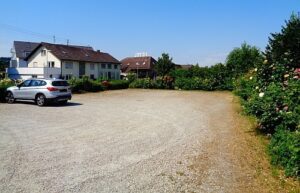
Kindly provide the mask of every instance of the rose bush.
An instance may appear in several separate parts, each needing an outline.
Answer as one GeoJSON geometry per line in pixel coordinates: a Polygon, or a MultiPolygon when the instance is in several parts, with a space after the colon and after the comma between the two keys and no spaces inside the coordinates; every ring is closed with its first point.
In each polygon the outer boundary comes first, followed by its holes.
{"type": "Polygon", "coordinates": [[[266,50],[266,59],[251,72],[253,78],[249,79],[245,76],[239,79],[235,85],[235,93],[241,96],[243,105],[246,112],[257,117],[259,123],[258,128],[264,132],[272,134],[271,141],[268,148],[273,163],[284,167],[287,175],[292,175],[300,177],[300,134],[299,136],[300,125],[300,51],[299,47],[300,43],[300,18],[292,16],[283,28],[281,33],[273,33],[266,50]]]}

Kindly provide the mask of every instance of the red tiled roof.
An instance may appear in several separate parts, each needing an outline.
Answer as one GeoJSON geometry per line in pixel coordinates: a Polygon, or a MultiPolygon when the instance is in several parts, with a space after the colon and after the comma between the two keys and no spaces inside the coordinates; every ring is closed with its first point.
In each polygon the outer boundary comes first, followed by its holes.
{"type": "Polygon", "coordinates": [[[192,65],[188,65],[190,64],[185,65],[175,64],[175,67],[178,68],[187,70],[192,68],[194,66],[192,65]]]}
{"type": "Polygon", "coordinates": [[[153,68],[157,61],[153,58],[150,56],[147,56],[143,57],[128,57],[122,60],[121,61],[121,71],[126,73],[132,70],[140,69],[143,70],[153,70],[153,68]]]}
{"type": "Polygon", "coordinates": [[[98,51],[94,51],[93,49],[89,49],[92,47],[76,46],[71,46],[67,45],[55,44],[46,43],[42,42],[36,49],[32,51],[32,52],[27,58],[27,59],[37,50],[41,47],[43,46],[47,49],[60,60],[69,60],[76,61],[104,63],[120,63],[119,61],[109,54],[98,51]]]}

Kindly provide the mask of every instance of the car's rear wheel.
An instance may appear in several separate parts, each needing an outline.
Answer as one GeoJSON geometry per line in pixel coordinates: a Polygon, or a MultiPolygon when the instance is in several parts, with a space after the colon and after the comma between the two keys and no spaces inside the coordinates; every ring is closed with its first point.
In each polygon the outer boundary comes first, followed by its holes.
{"type": "Polygon", "coordinates": [[[11,104],[15,102],[15,100],[14,96],[12,92],[8,92],[6,95],[6,98],[5,98],[7,102],[7,103],[11,104]]]}
{"type": "Polygon", "coordinates": [[[46,97],[42,94],[40,94],[36,96],[36,104],[39,106],[45,106],[46,104],[46,97]]]}

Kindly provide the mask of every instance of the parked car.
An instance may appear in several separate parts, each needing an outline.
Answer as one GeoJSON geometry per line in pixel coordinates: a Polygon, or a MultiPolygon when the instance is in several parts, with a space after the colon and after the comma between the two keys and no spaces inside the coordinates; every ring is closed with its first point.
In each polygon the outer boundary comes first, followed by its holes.
{"type": "Polygon", "coordinates": [[[62,104],[66,104],[70,99],[71,101],[72,96],[70,87],[67,81],[59,79],[43,79],[36,78],[32,79],[29,79],[22,82],[21,84],[7,88],[6,100],[8,103],[12,103],[16,100],[31,100],[35,101],[38,106],[43,106],[51,102],[56,102],[62,104]]]}

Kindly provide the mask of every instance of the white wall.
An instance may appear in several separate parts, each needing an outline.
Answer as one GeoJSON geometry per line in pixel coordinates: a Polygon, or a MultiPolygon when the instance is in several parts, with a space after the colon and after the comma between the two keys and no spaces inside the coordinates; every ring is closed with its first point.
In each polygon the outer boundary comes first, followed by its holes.
{"type": "Polygon", "coordinates": [[[107,63],[105,69],[104,67],[103,69],[101,64],[98,64],[98,77],[100,77],[102,73],[103,77],[104,78],[108,78],[108,72],[112,72],[111,73],[112,78],[116,79],[120,79],[120,64],[116,64],[117,65],[117,69],[114,68],[114,66],[115,64],[111,64],[111,69],[108,68],[108,64],[107,63]]]}
{"type": "Polygon", "coordinates": [[[95,78],[98,78],[98,64],[96,63],[86,63],[85,68],[85,72],[86,76],[90,77],[90,75],[94,75],[95,78]],[[91,67],[91,64],[94,64],[94,68],[92,71],[91,67]]]}
{"type": "Polygon", "coordinates": [[[62,76],[71,75],[74,77],[77,77],[78,79],[79,75],[79,62],[75,61],[62,61],[62,76]],[[69,62],[73,63],[73,68],[71,69],[66,69],[66,63],[71,63],[69,62]]]}
{"type": "Polygon", "coordinates": [[[29,58],[28,63],[28,67],[48,67],[47,62],[53,61],[55,62],[55,66],[53,67],[60,68],[61,63],[59,59],[54,56],[51,52],[52,51],[47,50],[44,46],[42,46],[29,58]],[[41,53],[41,51],[44,49],[46,49],[46,55],[43,56],[41,53]]]}
{"type": "MultiPolygon", "coordinates": [[[[117,65],[118,69],[114,69],[114,64],[112,64],[112,68],[110,69],[106,68],[108,67],[107,63],[105,68],[101,68],[101,63],[96,63],[86,62],[85,65],[85,75],[89,77],[91,76],[89,75],[94,75],[95,80],[96,79],[100,77],[101,74],[101,72],[106,79],[108,75],[108,72],[111,72],[113,78],[114,76],[115,78],[116,79],[120,79],[120,65],[117,65]],[[94,69],[92,70],[90,66],[92,65],[90,64],[94,64],[94,69]]],[[[80,78],[79,77],[79,62],[75,61],[63,61],[62,64],[62,74],[65,78],[67,74],[68,75],[72,75],[72,77],[80,78]],[[73,68],[71,69],[66,69],[66,63],[68,63],[71,62],[73,63],[73,68]]]]}

